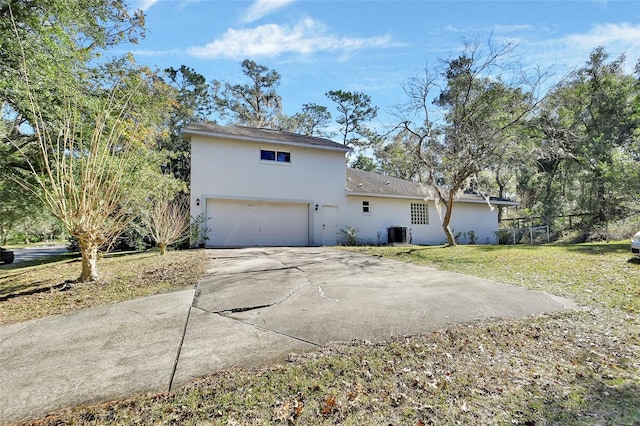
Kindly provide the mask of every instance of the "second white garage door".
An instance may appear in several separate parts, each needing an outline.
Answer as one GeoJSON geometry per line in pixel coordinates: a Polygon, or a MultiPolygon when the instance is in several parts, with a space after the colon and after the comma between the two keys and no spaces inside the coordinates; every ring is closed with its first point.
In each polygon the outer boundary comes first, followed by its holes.
{"type": "Polygon", "coordinates": [[[211,218],[208,225],[210,229],[207,245],[212,246],[307,246],[309,242],[309,205],[302,203],[293,203],[231,200],[207,200],[207,217],[211,218]]]}

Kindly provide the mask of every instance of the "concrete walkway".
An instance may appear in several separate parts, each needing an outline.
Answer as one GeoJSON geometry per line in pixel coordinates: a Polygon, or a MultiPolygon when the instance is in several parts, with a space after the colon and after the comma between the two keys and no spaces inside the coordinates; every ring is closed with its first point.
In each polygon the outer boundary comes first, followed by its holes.
{"type": "Polygon", "coordinates": [[[392,336],[423,333],[453,323],[491,317],[516,317],[575,308],[572,302],[542,293],[471,277],[349,252],[320,248],[253,248],[234,250],[207,250],[210,261],[206,276],[196,288],[87,309],[81,311],[0,327],[0,423],[23,420],[65,407],[111,400],[145,392],[166,392],[202,375],[235,366],[251,368],[285,361],[289,353],[311,351],[331,341],[365,340],[382,341],[392,336]]]}

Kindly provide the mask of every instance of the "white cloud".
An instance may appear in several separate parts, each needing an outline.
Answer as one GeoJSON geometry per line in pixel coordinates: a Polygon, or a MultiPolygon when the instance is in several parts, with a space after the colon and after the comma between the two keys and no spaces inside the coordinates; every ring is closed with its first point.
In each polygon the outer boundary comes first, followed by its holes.
{"type": "Polygon", "coordinates": [[[632,47],[640,47],[640,24],[634,26],[628,23],[615,24],[609,23],[595,26],[590,32],[583,34],[576,34],[570,35],[565,39],[568,44],[583,48],[592,48],[601,45],[606,46],[612,44],[623,44],[632,47]]]}
{"type": "Polygon", "coordinates": [[[169,56],[183,56],[183,52],[179,49],[157,50],[139,49],[141,50],[134,50],[130,52],[136,56],[152,57],[169,56]]]}
{"type": "MultiPolygon", "coordinates": [[[[143,11],[147,11],[153,6],[161,0],[132,0],[131,5],[132,9],[138,9],[143,11]]],[[[171,0],[171,3],[175,6],[177,10],[181,10],[193,3],[196,3],[202,0],[171,0]]]]}
{"type": "Polygon", "coordinates": [[[242,23],[249,23],[253,22],[278,9],[280,9],[294,2],[296,0],[256,0],[247,11],[242,19],[242,23]]]}
{"type": "Polygon", "coordinates": [[[139,9],[143,11],[145,11],[152,7],[153,5],[159,1],[160,0],[136,0],[132,2],[132,4],[135,9],[139,9]]]}
{"type": "Polygon", "coordinates": [[[187,50],[187,54],[200,58],[218,58],[223,57],[237,60],[248,57],[275,57],[287,53],[311,54],[320,51],[339,51],[343,53],[363,49],[395,46],[389,35],[366,38],[341,38],[326,34],[326,28],[321,22],[311,19],[306,19],[293,26],[270,24],[242,30],[229,29],[223,36],[203,46],[192,47],[187,50]]]}
{"type": "Polygon", "coordinates": [[[589,31],[582,33],[573,33],[557,39],[548,39],[530,43],[524,47],[530,48],[529,53],[536,62],[544,66],[561,66],[568,70],[584,66],[589,59],[589,55],[596,47],[603,46],[611,59],[616,58],[622,54],[626,54],[627,60],[625,64],[626,72],[632,72],[633,66],[640,57],[640,24],[634,25],[627,23],[609,23],[596,25],[589,31]]]}
{"type": "Polygon", "coordinates": [[[528,31],[535,30],[540,30],[532,25],[494,25],[491,30],[491,32],[498,33],[508,33],[528,31]]]}

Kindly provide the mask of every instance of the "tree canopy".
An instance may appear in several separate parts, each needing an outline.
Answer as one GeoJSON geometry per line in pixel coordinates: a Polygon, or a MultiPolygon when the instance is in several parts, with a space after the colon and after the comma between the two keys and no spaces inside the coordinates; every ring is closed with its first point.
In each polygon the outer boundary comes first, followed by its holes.
{"type": "Polygon", "coordinates": [[[119,58],[107,53],[110,48],[136,42],[144,33],[144,14],[130,11],[124,0],[79,0],[75,2],[46,2],[42,0],[10,0],[0,4],[0,88],[2,119],[0,123],[0,195],[3,199],[0,235],[16,224],[23,213],[32,214],[44,205],[64,223],[69,233],[82,240],[84,233],[100,234],[88,251],[105,244],[124,228],[153,210],[152,199],[143,195],[159,185],[169,189],[163,200],[181,200],[177,193],[188,190],[190,152],[181,130],[191,122],[219,121],[229,124],[271,128],[333,139],[358,150],[351,166],[419,182],[433,187],[443,212],[443,227],[450,245],[456,244],[448,225],[457,199],[466,191],[512,198],[520,202],[520,214],[553,226],[563,215],[577,215],[584,237],[616,220],[639,214],[640,204],[640,60],[635,75],[628,74],[625,55],[611,59],[604,48],[596,48],[579,68],[542,90],[543,75],[535,70],[524,70],[517,60],[515,46],[467,41],[462,51],[402,83],[406,101],[396,108],[396,119],[382,136],[372,124],[379,110],[366,93],[341,89],[324,93],[335,109],[312,102],[304,103],[298,112],[286,116],[278,89],[282,76],[275,70],[246,58],[240,65],[245,82],[209,79],[185,64],[159,71],[137,66],[129,55],[119,58]],[[15,179],[33,190],[30,200],[12,184],[15,179]],[[88,231],[90,223],[100,222],[110,229],[88,231]]]}
{"type": "Polygon", "coordinates": [[[125,3],[118,1],[90,1],[49,3],[35,1],[31,2],[10,2],[2,6],[2,29],[12,42],[2,65],[1,93],[3,98],[2,145],[11,160],[0,163],[1,189],[17,183],[28,189],[79,243],[82,259],[81,282],[98,279],[97,254],[99,249],[109,246],[137,216],[149,193],[171,184],[171,177],[162,174],[160,166],[164,160],[163,153],[153,150],[163,123],[167,122],[171,93],[168,86],[151,70],[135,65],[128,56],[102,61],[97,61],[100,50],[126,41],[134,42],[136,35],[143,32],[141,14],[129,15],[125,3]]]}
{"type": "Polygon", "coordinates": [[[214,80],[213,85],[213,94],[217,110],[222,118],[227,118],[234,124],[239,124],[254,127],[261,127],[278,128],[278,123],[282,109],[281,98],[276,89],[280,82],[280,73],[246,58],[241,64],[243,74],[249,79],[249,83],[241,84],[235,84],[214,80]]]}
{"type": "Polygon", "coordinates": [[[359,146],[359,147],[369,145],[373,143],[375,139],[375,134],[366,124],[377,116],[378,107],[372,105],[371,97],[361,92],[352,92],[340,90],[330,90],[325,95],[336,104],[338,115],[335,122],[340,126],[339,134],[344,145],[359,146]]]}

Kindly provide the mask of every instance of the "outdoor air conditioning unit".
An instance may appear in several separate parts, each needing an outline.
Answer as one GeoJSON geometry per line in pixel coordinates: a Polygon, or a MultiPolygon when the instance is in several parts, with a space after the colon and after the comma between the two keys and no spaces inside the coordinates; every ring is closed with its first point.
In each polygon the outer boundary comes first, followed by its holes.
{"type": "Polygon", "coordinates": [[[387,240],[388,244],[407,244],[407,227],[397,226],[387,227],[387,240]]]}

